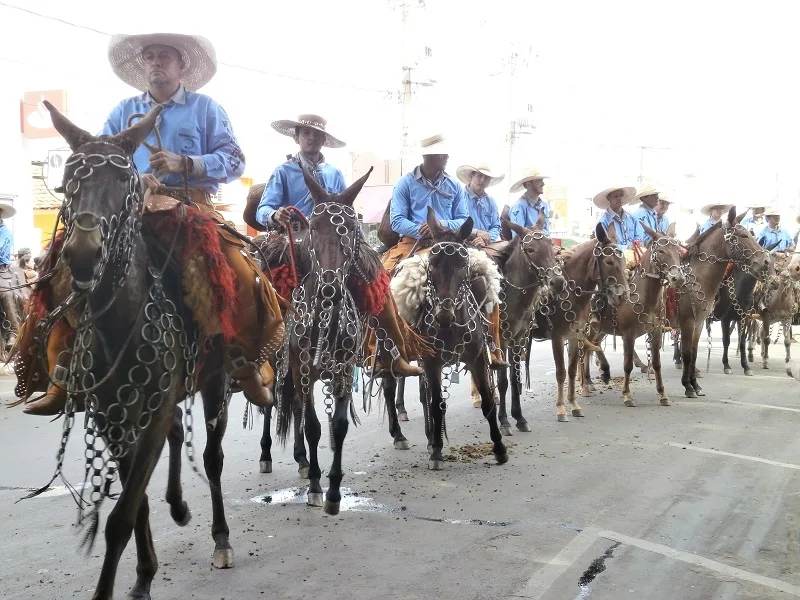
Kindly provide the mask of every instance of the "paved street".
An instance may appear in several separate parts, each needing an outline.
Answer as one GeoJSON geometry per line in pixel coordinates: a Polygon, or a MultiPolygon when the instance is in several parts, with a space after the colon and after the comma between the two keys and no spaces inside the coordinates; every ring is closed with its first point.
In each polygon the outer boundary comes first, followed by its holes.
{"type": "MultiPolygon", "coordinates": [[[[415,392],[407,400],[411,421],[402,425],[413,447],[407,452],[393,449],[382,414],[375,410],[349,431],[344,458],[348,496],[337,518],[306,506],[290,449],[276,448],[273,474],[258,473],[260,419],[253,430],[242,429],[243,398],[233,398],[223,483],[236,567],[221,572],[211,568],[210,503],[206,485],[184,465],[183,482],[193,519],[185,529],[173,524],[165,501],[166,456],[162,458],[150,486],[152,528],[160,564],[153,588],[154,599],[445,599],[471,600],[516,598],[616,600],[622,598],[662,600],[784,599],[800,596],[798,524],[800,517],[800,384],[784,374],[782,345],[772,348],[772,370],[754,364],[755,377],[722,374],[719,328],[715,328],[711,372],[706,373],[706,345],[700,344],[705,398],[685,399],[669,346],[663,355],[670,407],[660,407],[653,384],[636,368],[632,388],[638,408],[624,408],[618,381],[582,401],[586,417],[559,424],[555,417],[555,377],[549,343],[533,345],[532,392],[524,394],[523,409],[533,431],[509,437],[511,460],[500,468],[490,457],[471,458],[451,447],[444,472],[428,471],[421,411],[415,392]]],[[[54,468],[62,422],[24,416],[19,409],[0,409],[0,520],[6,545],[0,561],[0,597],[10,599],[90,598],[99,573],[104,545],[102,534],[88,559],[79,550],[75,504],[59,480],[42,497],[14,504],[27,490],[46,484],[54,468]]],[[[469,378],[462,376],[447,413],[450,442],[456,446],[488,441],[488,425],[469,400],[469,378]]],[[[71,483],[83,481],[83,438],[77,430],[70,443],[66,471],[71,483]]],[[[135,579],[135,547],[131,540],[121,563],[115,594],[122,598],[135,579]]],[[[615,354],[607,343],[613,376],[621,376],[621,341],[615,354]]],[[[0,379],[0,398],[9,400],[14,381],[0,379]]],[[[325,471],[332,457],[327,448],[321,454],[325,471]]]]}

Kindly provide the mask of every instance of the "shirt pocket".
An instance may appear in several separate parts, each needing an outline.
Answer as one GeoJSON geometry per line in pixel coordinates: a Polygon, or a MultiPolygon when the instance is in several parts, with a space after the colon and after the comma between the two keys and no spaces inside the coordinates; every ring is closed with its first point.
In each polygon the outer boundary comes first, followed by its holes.
{"type": "Polygon", "coordinates": [[[185,127],[178,128],[178,141],[180,153],[185,154],[202,154],[200,142],[200,135],[197,128],[185,127]]]}

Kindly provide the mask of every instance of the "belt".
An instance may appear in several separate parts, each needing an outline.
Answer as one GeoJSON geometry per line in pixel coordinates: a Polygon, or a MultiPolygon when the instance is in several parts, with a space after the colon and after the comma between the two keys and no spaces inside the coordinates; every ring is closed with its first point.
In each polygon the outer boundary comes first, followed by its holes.
{"type": "Polygon", "coordinates": [[[161,194],[169,196],[181,201],[189,201],[198,204],[203,204],[213,206],[211,199],[211,195],[206,191],[195,188],[189,188],[189,197],[187,198],[185,190],[183,187],[163,186],[159,191],[161,194]]]}

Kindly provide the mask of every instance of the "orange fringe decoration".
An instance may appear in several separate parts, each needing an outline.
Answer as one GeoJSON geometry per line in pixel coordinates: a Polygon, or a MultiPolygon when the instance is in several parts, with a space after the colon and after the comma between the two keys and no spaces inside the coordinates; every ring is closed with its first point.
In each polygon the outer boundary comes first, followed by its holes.
{"type": "Polygon", "coordinates": [[[292,294],[293,290],[297,287],[298,283],[292,272],[290,264],[284,264],[271,269],[272,284],[277,294],[286,301],[291,302],[292,294]]]}
{"type": "Polygon", "coordinates": [[[349,286],[358,304],[360,311],[368,313],[374,316],[379,315],[387,299],[390,289],[390,282],[388,273],[385,269],[379,271],[376,279],[369,283],[364,281],[358,277],[351,277],[349,286]]]}
{"type": "Polygon", "coordinates": [[[672,320],[676,318],[678,313],[677,300],[677,293],[675,289],[671,288],[667,288],[666,293],[666,300],[665,311],[667,319],[672,320]]]}

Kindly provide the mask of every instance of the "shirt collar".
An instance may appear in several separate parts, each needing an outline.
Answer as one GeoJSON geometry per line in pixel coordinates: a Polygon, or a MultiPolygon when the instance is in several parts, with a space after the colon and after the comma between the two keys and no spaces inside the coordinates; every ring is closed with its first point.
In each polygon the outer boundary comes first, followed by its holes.
{"type": "Polygon", "coordinates": [[[473,193],[469,185],[465,185],[464,187],[465,191],[469,198],[475,200],[476,202],[480,202],[487,197],[485,191],[483,195],[479,196],[473,193]]]}
{"type": "Polygon", "coordinates": [[[322,169],[326,165],[325,156],[320,152],[319,162],[314,162],[309,159],[301,153],[299,151],[296,155],[303,167],[308,171],[312,173],[322,169]]]}
{"type": "MultiPolygon", "coordinates": [[[[166,102],[163,104],[168,104],[173,103],[182,105],[186,103],[186,91],[185,87],[181,85],[172,97],[166,102]]],[[[151,104],[157,104],[156,100],[152,96],[148,90],[142,94],[141,99],[144,103],[151,104]]]]}
{"type": "Polygon", "coordinates": [[[626,214],[623,208],[622,215],[619,215],[610,208],[609,207],[606,211],[607,216],[608,216],[613,219],[620,221],[622,221],[626,215],[626,214]]]}
{"type": "MultiPolygon", "coordinates": [[[[444,180],[444,179],[450,177],[445,171],[441,171],[435,181],[429,182],[437,188],[444,180]]],[[[423,175],[420,164],[413,170],[413,176],[416,180],[421,181],[427,178],[423,175]]]]}
{"type": "Polygon", "coordinates": [[[540,195],[538,198],[535,202],[532,202],[532,200],[529,196],[527,192],[526,193],[522,195],[521,200],[526,200],[527,204],[533,207],[538,207],[542,206],[543,202],[542,198],[540,195]]]}

